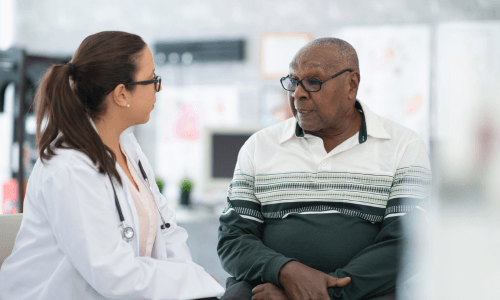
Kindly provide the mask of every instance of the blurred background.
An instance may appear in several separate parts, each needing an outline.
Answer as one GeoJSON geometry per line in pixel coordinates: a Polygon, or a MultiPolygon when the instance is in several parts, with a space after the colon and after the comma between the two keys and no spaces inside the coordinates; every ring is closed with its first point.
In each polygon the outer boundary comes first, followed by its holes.
{"type": "Polygon", "coordinates": [[[37,157],[33,97],[39,79],[52,63],[66,63],[86,36],[104,30],[119,30],[140,34],[153,51],[157,74],[161,76],[163,89],[157,96],[155,108],[148,123],[131,129],[149,159],[163,193],[178,215],[178,221],[190,234],[189,244],[194,260],[223,282],[228,275],[221,267],[216,254],[218,216],[225,205],[226,195],[239,148],[253,132],[291,117],[285,91],[280,87],[279,78],[288,74],[288,65],[295,52],[307,42],[319,37],[339,37],[352,44],[360,58],[361,80],[358,98],[375,112],[404,125],[418,133],[427,144],[433,169],[434,191],[428,224],[406,230],[419,241],[409,249],[406,259],[417,262],[423,270],[408,282],[400,284],[399,299],[497,299],[500,295],[500,95],[500,0],[494,0],[350,0],[258,0],[152,1],[110,0],[66,1],[57,0],[0,0],[0,214],[21,213],[25,186],[37,157]]]}

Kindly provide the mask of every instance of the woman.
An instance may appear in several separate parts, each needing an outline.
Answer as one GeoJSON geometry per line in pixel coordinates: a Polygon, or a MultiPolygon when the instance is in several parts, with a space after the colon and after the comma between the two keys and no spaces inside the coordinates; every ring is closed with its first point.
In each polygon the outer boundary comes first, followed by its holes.
{"type": "Polygon", "coordinates": [[[176,224],[174,212],[168,207],[155,182],[152,168],[133,135],[124,133],[128,127],[147,122],[154,107],[156,92],[161,91],[161,80],[154,72],[154,63],[151,51],[139,36],[123,32],[107,31],[88,36],[82,43],[69,64],[52,66],[43,78],[36,97],[37,123],[37,139],[39,146],[39,158],[29,180],[25,199],[23,220],[12,255],[4,262],[0,274],[0,299],[188,299],[219,296],[225,291],[203,268],[193,263],[186,244],[187,232],[176,224]]]}

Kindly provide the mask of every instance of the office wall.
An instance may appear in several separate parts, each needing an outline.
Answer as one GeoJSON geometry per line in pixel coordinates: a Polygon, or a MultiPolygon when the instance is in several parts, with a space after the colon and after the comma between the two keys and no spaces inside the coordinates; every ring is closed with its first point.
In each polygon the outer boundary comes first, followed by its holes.
{"type": "MultiPolygon", "coordinates": [[[[397,0],[348,1],[332,0],[307,1],[303,0],[244,1],[234,0],[190,1],[170,1],[154,0],[146,2],[127,0],[104,1],[20,0],[15,2],[15,24],[14,45],[27,48],[30,53],[71,55],[85,37],[93,33],[104,30],[123,30],[140,34],[150,46],[159,41],[182,41],[239,38],[247,40],[245,62],[197,64],[186,66],[163,66],[158,68],[157,73],[162,75],[164,88],[174,87],[211,85],[236,86],[238,90],[239,126],[260,126],[259,101],[268,90],[279,89],[278,80],[263,79],[259,75],[259,39],[265,32],[310,32],[314,38],[329,36],[336,30],[348,26],[408,25],[421,24],[431,26],[431,81],[430,102],[435,101],[435,55],[436,25],[442,22],[476,20],[492,20],[500,18],[500,1],[434,0],[425,1],[397,0]]],[[[154,111],[150,122],[133,130],[154,167],[158,161],[156,146],[157,116],[154,111]]],[[[431,131],[438,117],[434,111],[429,126],[431,131]]]]}
{"type": "MultiPolygon", "coordinates": [[[[104,1],[20,0],[15,2],[14,45],[27,48],[31,53],[71,55],[87,35],[104,30],[123,30],[140,34],[151,46],[157,41],[175,41],[244,38],[247,43],[246,60],[240,63],[207,64],[186,66],[165,66],[157,69],[162,76],[165,87],[213,85],[238,86],[239,125],[259,126],[259,101],[266,90],[273,90],[278,84],[277,80],[269,80],[259,77],[259,39],[265,32],[310,32],[315,38],[328,36],[346,26],[411,25],[428,25],[430,29],[431,58],[430,91],[431,115],[430,130],[435,130],[442,117],[437,109],[439,69],[438,40],[440,24],[447,22],[500,20],[500,0],[309,0],[266,0],[244,1],[236,0],[174,1],[152,0],[145,2],[128,0],[104,1]]],[[[498,128],[491,124],[498,124],[498,113],[494,114],[494,106],[483,99],[482,103],[493,116],[490,123],[486,122],[483,131],[468,132],[469,138],[461,140],[472,145],[476,136],[486,139],[483,156],[497,154],[494,158],[483,159],[477,171],[470,173],[458,170],[462,157],[456,158],[462,151],[445,148],[441,156],[453,161],[439,171],[439,162],[433,161],[438,193],[441,192],[441,210],[451,211],[447,217],[431,216],[429,228],[420,231],[427,243],[422,252],[428,265],[424,272],[425,279],[414,286],[430,294],[422,299],[455,299],[468,296],[479,299],[496,299],[498,276],[498,215],[474,212],[480,207],[489,212],[498,212],[499,202],[498,191],[488,196],[488,192],[497,191],[500,160],[498,154],[498,137],[495,145],[488,147],[487,137],[498,136],[498,128]],[[488,187],[486,195],[480,194],[484,186],[488,187]],[[455,180],[462,175],[462,180],[455,180]]],[[[134,130],[153,166],[157,166],[155,144],[157,115],[153,114],[151,122],[134,130]]],[[[453,112],[470,114],[476,106],[476,101],[469,101],[459,110],[455,104],[453,112]]],[[[498,103],[497,94],[488,95],[499,89],[485,88],[479,95],[486,95],[498,103]]],[[[431,142],[435,142],[440,135],[431,131],[431,142]]],[[[475,164],[472,148],[469,166],[475,164]]],[[[475,129],[473,122],[469,121],[463,125],[475,129]]],[[[456,131],[454,137],[463,138],[462,132],[456,131]]],[[[206,248],[193,245],[197,250],[206,248]]],[[[452,46],[446,45],[446,49],[453,50],[452,46]]],[[[471,81],[475,76],[467,75],[471,81]]]]}

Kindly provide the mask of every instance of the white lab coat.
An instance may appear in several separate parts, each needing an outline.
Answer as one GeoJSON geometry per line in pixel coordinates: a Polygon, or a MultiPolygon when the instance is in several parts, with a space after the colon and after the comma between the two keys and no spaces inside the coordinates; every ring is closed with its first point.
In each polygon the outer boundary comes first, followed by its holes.
{"type": "Polygon", "coordinates": [[[126,223],[134,229],[136,235],[131,243],[124,241],[119,230],[120,220],[115,204],[112,186],[108,177],[99,173],[87,155],[75,150],[57,149],[55,156],[44,165],[38,160],[29,179],[24,205],[24,216],[12,255],[5,260],[0,272],[0,300],[45,299],[191,299],[219,296],[225,291],[202,267],[192,262],[191,254],[186,244],[187,232],[176,224],[175,213],[167,205],[166,199],[161,195],[154,179],[152,168],[133,135],[124,133],[119,137],[122,147],[132,161],[137,173],[141,174],[136,162],[141,161],[152,186],[154,195],[165,219],[171,226],[163,231],[160,227],[161,221],[158,213],[158,231],[152,253],[153,258],[139,257],[139,238],[138,217],[134,202],[125,180],[126,176],[117,163],[117,169],[122,179],[123,187],[114,180],[116,191],[126,223]]]}

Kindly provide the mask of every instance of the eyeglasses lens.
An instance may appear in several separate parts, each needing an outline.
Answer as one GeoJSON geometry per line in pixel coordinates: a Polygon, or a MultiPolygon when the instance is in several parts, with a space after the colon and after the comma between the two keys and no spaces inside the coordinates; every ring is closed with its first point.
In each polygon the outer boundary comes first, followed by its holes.
{"type": "MultiPolygon", "coordinates": [[[[321,87],[321,83],[318,79],[310,78],[306,78],[301,81],[301,82],[306,91],[312,92],[319,91],[321,87]]],[[[282,79],[282,85],[285,90],[290,91],[294,91],[296,90],[299,83],[296,79],[294,79],[286,77],[282,79]]]]}
{"type": "Polygon", "coordinates": [[[160,91],[161,87],[161,77],[155,74],[154,79],[158,81],[154,83],[155,89],[158,93],[160,91]]]}
{"type": "Polygon", "coordinates": [[[283,78],[281,82],[284,89],[288,91],[295,91],[297,87],[298,82],[296,80],[286,77],[288,78],[283,78]]]}
{"type": "Polygon", "coordinates": [[[306,90],[311,92],[318,91],[320,90],[321,84],[319,80],[315,79],[307,79],[309,78],[302,80],[303,85],[304,85],[306,90]]]}

